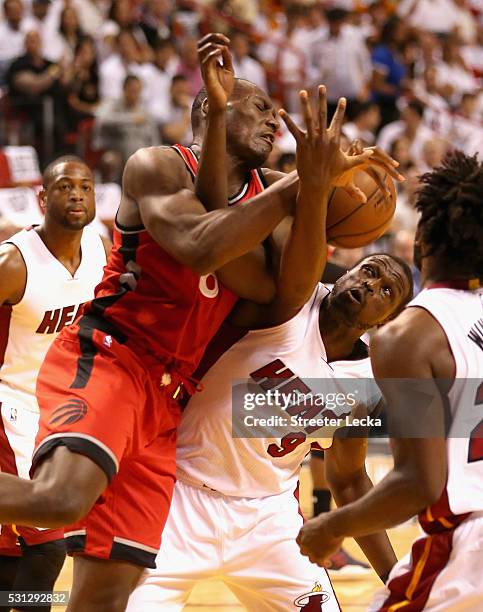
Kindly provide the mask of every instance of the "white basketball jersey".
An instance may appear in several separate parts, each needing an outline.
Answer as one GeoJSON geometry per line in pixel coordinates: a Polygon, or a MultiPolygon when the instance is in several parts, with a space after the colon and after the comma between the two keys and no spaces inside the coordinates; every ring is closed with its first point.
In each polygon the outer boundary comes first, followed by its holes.
{"type": "Polygon", "coordinates": [[[450,405],[451,423],[447,440],[448,478],[446,490],[450,512],[457,514],[483,510],[483,291],[468,291],[445,288],[435,288],[422,291],[409,305],[424,308],[436,319],[446,334],[456,365],[456,377],[448,396],[450,405]]]}
{"type": "MultiPolygon", "coordinates": [[[[273,438],[273,428],[258,430],[263,437],[233,437],[232,427],[239,415],[239,406],[232,422],[232,397],[236,398],[237,381],[245,381],[241,388],[262,391],[263,379],[280,379],[280,388],[313,388],[316,379],[327,379],[339,375],[347,379],[348,362],[341,363],[341,373],[337,372],[338,363],[327,364],[325,348],[319,330],[319,307],[328,290],[319,284],[308,303],[288,322],[273,328],[249,331],[230,346],[229,333],[223,328],[218,336],[225,343],[225,347],[216,347],[216,337],[205,354],[209,369],[202,379],[203,390],[191,398],[184,412],[178,433],[177,460],[178,478],[194,485],[207,487],[229,496],[248,497],[268,496],[296,489],[300,467],[314,440],[304,436],[296,439],[292,436],[273,438]]],[[[372,378],[369,357],[357,361],[355,377],[372,378]]],[[[318,441],[324,448],[331,447],[333,430],[328,438],[318,441]]],[[[372,406],[378,403],[379,393],[372,406]]]]}
{"type": "Polygon", "coordinates": [[[11,237],[5,242],[14,244],[20,252],[26,265],[27,275],[25,290],[21,301],[14,306],[5,305],[0,308],[0,381],[11,387],[34,395],[38,371],[49,347],[62,328],[73,323],[82,304],[93,298],[96,285],[101,281],[106,260],[105,251],[101,237],[87,226],[83,231],[81,242],[82,259],[78,268],[73,276],[47,248],[35,229],[31,228],[23,230],[11,237]]]}

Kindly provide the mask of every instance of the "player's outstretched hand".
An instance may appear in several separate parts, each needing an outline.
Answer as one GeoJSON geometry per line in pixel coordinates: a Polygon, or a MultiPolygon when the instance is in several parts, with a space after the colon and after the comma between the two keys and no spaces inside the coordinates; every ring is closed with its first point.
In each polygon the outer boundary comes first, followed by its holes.
{"type": "Polygon", "coordinates": [[[227,37],[219,33],[210,33],[198,41],[198,56],[204,83],[207,91],[208,102],[210,110],[224,110],[233,91],[235,78],[231,54],[228,48],[230,41],[227,37]]]}
{"type": "MultiPolygon", "coordinates": [[[[300,179],[313,188],[325,188],[328,180],[331,186],[343,187],[352,197],[361,202],[366,202],[366,196],[353,182],[354,171],[367,167],[374,154],[378,159],[378,163],[386,163],[385,154],[373,147],[365,149],[358,153],[349,154],[342,151],[340,144],[341,131],[346,107],[346,98],[340,98],[330,125],[327,129],[327,99],[325,86],[320,85],[318,89],[318,116],[315,122],[310,106],[308,93],[304,90],[299,93],[306,130],[301,130],[284,110],[280,110],[280,115],[297,142],[297,168],[300,179]]],[[[392,176],[397,175],[393,165],[388,162],[392,176]]]]}
{"type": "Polygon", "coordinates": [[[333,536],[328,526],[328,515],[331,513],[324,513],[306,522],[299,532],[296,540],[302,555],[307,556],[311,562],[323,567],[328,563],[330,557],[340,549],[344,538],[333,536]]]}

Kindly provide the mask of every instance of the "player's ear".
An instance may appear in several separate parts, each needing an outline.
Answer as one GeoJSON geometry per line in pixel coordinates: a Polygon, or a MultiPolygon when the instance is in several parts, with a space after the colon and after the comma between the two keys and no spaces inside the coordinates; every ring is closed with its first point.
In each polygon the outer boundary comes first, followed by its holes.
{"type": "Polygon", "coordinates": [[[201,105],[201,109],[203,117],[205,118],[208,112],[209,104],[208,102],[208,98],[205,98],[202,103],[201,105]]]}
{"type": "Polygon", "coordinates": [[[45,211],[47,205],[46,198],[47,194],[45,190],[43,189],[42,188],[38,194],[38,198],[39,204],[42,210],[45,211]]]}

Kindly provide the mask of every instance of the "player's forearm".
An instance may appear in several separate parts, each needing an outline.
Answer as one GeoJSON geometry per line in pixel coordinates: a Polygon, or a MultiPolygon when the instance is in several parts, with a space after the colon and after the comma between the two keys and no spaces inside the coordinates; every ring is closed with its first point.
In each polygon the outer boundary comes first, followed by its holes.
{"type": "Polygon", "coordinates": [[[39,495],[38,487],[36,482],[31,480],[19,478],[9,474],[0,474],[0,524],[22,524],[27,526],[48,527],[53,527],[64,526],[61,522],[56,521],[49,504],[44,503],[42,495],[39,495]]]}
{"type": "Polygon", "coordinates": [[[228,209],[216,211],[205,216],[205,221],[193,235],[192,239],[199,245],[207,259],[209,271],[215,271],[230,261],[248,252],[263,241],[283,218],[292,211],[297,189],[298,177],[295,171],[288,175],[249,201],[228,209]],[[214,215],[210,221],[210,215],[214,215]]]}
{"type": "Polygon", "coordinates": [[[226,110],[208,111],[207,122],[195,183],[195,192],[197,196],[207,210],[214,210],[225,207],[228,203],[226,149],[226,110]]]}
{"type": "MultiPolygon", "coordinates": [[[[384,579],[390,571],[397,560],[393,549],[386,533],[379,528],[379,532],[370,535],[355,537],[356,541],[379,576],[384,579]]],[[[331,490],[334,496],[336,502],[339,507],[352,503],[361,498],[374,487],[364,468],[351,482],[341,487],[332,485],[331,490]]]]}
{"type": "Polygon", "coordinates": [[[294,221],[281,256],[280,267],[277,285],[276,302],[283,307],[299,308],[305,304],[323,273],[327,259],[326,224],[329,180],[324,189],[312,189],[301,182],[298,189],[294,221]]]}
{"type": "Polygon", "coordinates": [[[428,505],[428,498],[421,489],[421,484],[416,477],[411,477],[393,469],[383,480],[358,499],[331,513],[328,518],[331,532],[338,537],[349,537],[358,538],[379,532],[396,526],[408,520],[416,515],[428,505]]]}

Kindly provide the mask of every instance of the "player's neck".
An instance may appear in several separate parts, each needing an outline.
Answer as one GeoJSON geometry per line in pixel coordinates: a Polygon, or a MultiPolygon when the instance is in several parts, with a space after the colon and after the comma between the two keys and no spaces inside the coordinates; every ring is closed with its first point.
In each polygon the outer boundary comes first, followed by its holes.
{"type": "Polygon", "coordinates": [[[329,306],[322,306],[319,315],[319,327],[326,352],[328,362],[344,359],[348,357],[352,352],[355,344],[361,335],[361,330],[356,328],[341,318],[335,310],[329,306]]]}
{"type": "Polygon", "coordinates": [[[37,232],[47,248],[52,254],[56,258],[73,274],[80,264],[81,258],[81,240],[83,230],[68,230],[44,219],[44,222],[37,228],[37,232]]]}
{"type": "MultiPolygon", "coordinates": [[[[239,193],[245,182],[250,169],[248,167],[243,161],[227,152],[227,171],[228,175],[227,180],[227,184],[228,196],[231,197],[239,193]]],[[[199,160],[200,153],[201,155],[202,142],[199,138],[195,138],[191,146],[199,160]]]]}
{"type": "Polygon", "coordinates": [[[444,285],[451,286],[451,284],[463,286],[466,281],[469,289],[470,285],[478,276],[469,272],[456,269],[450,262],[444,262],[444,266],[440,262],[431,257],[423,258],[421,273],[421,284],[422,288],[427,288],[436,285],[444,285]]]}

